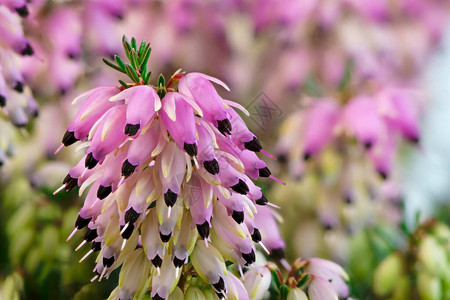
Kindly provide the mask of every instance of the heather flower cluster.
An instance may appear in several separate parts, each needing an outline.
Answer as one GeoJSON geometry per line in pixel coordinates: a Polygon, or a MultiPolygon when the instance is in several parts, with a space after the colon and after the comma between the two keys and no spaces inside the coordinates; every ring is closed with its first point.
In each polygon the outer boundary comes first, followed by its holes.
{"type": "Polygon", "coordinates": [[[264,87],[281,100],[292,99],[291,94],[318,93],[325,97],[335,95],[351,65],[351,75],[356,79],[356,83],[360,86],[366,80],[372,80],[381,85],[386,86],[403,87],[405,83],[417,86],[416,80],[430,55],[438,46],[443,34],[449,13],[449,3],[445,1],[410,0],[372,1],[347,0],[335,1],[290,1],[290,5],[281,6],[274,10],[275,0],[264,0],[253,4],[253,27],[260,32],[266,33],[275,28],[279,31],[276,42],[266,43],[271,50],[265,50],[272,59],[276,58],[277,64],[268,66],[265,74],[271,72],[281,80],[275,81],[269,75],[264,78],[264,87]]]}
{"type": "Polygon", "coordinates": [[[80,193],[90,187],[70,238],[78,231],[86,227],[83,241],[76,250],[80,249],[88,242],[92,247],[85,257],[93,252],[99,252],[93,280],[108,277],[114,269],[122,265],[121,276],[117,293],[119,299],[128,299],[149,289],[153,299],[167,299],[182,276],[194,271],[201,279],[210,284],[220,298],[245,299],[247,294],[243,283],[227,270],[225,260],[234,262],[240,270],[255,263],[258,248],[277,254],[282,260],[284,244],[278,233],[275,220],[268,201],[252,180],[261,177],[273,177],[266,165],[255,153],[264,152],[255,135],[250,131],[233,107],[246,111],[238,104],[220,97],[212,83],[228,88],[219,80],[200,73],[182,73],[178,71],[166,82],[162,74],[158,79],[157,87],[150,85],[151,72],[146,71],[151,50],[150,45],[143,43],[138,47],[134,38],[130,43],[124,38],[123,45],[131,64],[126,64],[116,55],[116,64],[106,60],[107,64],[130,77],[132,83],[120,82],[122,86],[101,86],[88,91],[75,99],[73,103],[82,103],[76,117],[69,125],[60,148],[81,141],[80,148],[86,148],[86,154],[66,177],[60,190],[68,191],[80,185],[80,193]]]}
{"type": "MultiPolygon", "coordinates": [[[[286,121],[278,147],[279,155],[288,158],[294,164],[290,173],[294,176],[301,176],[304,170],[304,165],[302,161],[319,154],[324,147],[330,144],[337,144],[343,135],[352,136],[366,148],[367,157],[379,174],[384,178],[391,176],[395,154],[401,142],[399,136],[415,143],[420,141],[419,118],[424,101],[424,93],[416,81],[426,59],[435,48],[442,35],[442,26],[437,26],[437,22],[443,24],[448,14],[448,7],[442,1],[418,1],[413,4],[409,1],[397,0],[391,6],[386,2],[373,4],[368,1],[344,1],[331,5],[323,3],[310,4],[306,10],[307,17],[302,20],[303,25],[308,24],[320,31],[320,39],[314,36],[305,36],[314,48],[327,49],[327,53],[317,51],[305,54],[304,58],[310,62],[305,71],[298,72],[299,76],[304,75],[293,89],[303,84],[310,95],[301,109],[286,121]],[[309,89],[304,83],[312,78],[317,81],[309,83],[309,89]],[[391,42],[395,43],[395,47],[388,47],[391,42]],[[421,40],[421,45],[412,42],[421,40]],[[295,142],[291,141],[291,135],[294,135],[295,142]],[[318,14],[318,18],[311,17],[318,14]]],[[[306,52],[296,48],[294,52],[298,54],[306,52]]]]}
{"type": "MultiPolygon", "coordinates": [[[[304,16],[299,22],[304,26],[302,33],[308,42],[293,46],[289,53],[296,53],[299,57],[298,61],[310,62],[297,72],[297,83],[291,86],[295,91],[300,85],[304,87],[309,97],[303,99],[302,108],[286,120],[278,147],[278,154],[291,162],[291,175],[299,177],[303,174],[305,167],[303,161],[318,156],[323,148],[331,144],[340,149],[350,147],[348,141],[342,141],[342,136],[351,136],[364,146],[367,158],[382,178],[391,177],[395,155],[401,143],[401,137],[414,143],[418,143],[420,139],[419,124],[419,116],[422,111],[425,95],[417,80],[426,60],[436,47],[442,35],[443,27],[436,24],[444,24],[448,14],[448,6],[443,1],[409,1],[399,0],[374,4],[369,1],[355,1],[349,0],[328,4],[322,2],[303,4],[304,16]],[[307,29],[311,27],[317,32],[310,36],[307,29]],[[315,50],[310,52],[305,46],[315,50]]],[[[283,19],[281,14],[282,19],[293,27],[299,25],[292,19],[283,19]]],[[[301,9],[299,5],[294,11],[298,15],[301,9]]]]}
{"type": "MultiPolygon", "coordinates": [[[[109,299],[264,299],[301,300],[390,298],[395,299],[450,299],[450,249],[447,210],[433,202],[441,196],[433,191],[446,179],[428,173],[423,183],[434,186],[424,214],[434,211],[442,223],[432,219],[422,222],[419,213],[413,221],[414,200],[420,185],[411,187],[409,180],[415,180],[416,165],[439,164],[439,152],[446,148],[432,149],[428,121],[436,116],[425,88],[424,71],[441,45],[450,15],[450,0],[285,0],[243,0],[223,1],[179,0],[166,1],[128,0],[114,1],[0,0],[0,241],[0,298],[101,299],[111,292],[109,299]],[[151,41],[157,45],[153,51],[148,44],[120,38],[125,33],[151,41]],[[411,152],[424,154],[413,165],[408,159],[411,152]],[[349,271],[353,284],[342,267],[315,255],[332,259],[349,271]],[[251,115],[253,124],[246,124],[244,115],[251,115]],[[66,252],[77,239],[76,250],[66,252]],[[104,69],[100,57],[110,68],[104,69]],[[70,145],[74,151],[61,150],[70,145]],[[147,67],[151,55],[151,72],[147,67]]],[[[435,93],[434,81],[430,95],[435,93]]]]}
{"type": "Polygon", "coordinates": [[[388,178],[391,174],[399,141],[403,138],[415,144],[419,143],[420,138],[418,96],[410,90],[397,88],[377,89],[374,93],[358,94],[347,99],[337,98],[312,98],[309,105],[287,119],[282,131],[282,136],[278,144],[278,154],[291,162],[291,174],[295,176],[301,176],[304,171],[306,162],[320,156],[322,150],[328,146],[342,142],[348,143],[352,140],[356,140],[366,154],[374,170],[384,179],[388,178]]]}

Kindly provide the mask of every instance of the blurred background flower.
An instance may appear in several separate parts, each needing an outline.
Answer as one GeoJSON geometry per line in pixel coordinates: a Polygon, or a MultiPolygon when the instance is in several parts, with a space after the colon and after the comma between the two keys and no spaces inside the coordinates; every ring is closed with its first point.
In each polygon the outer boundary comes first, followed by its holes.
{"type": "MultiPolygon", "coordinates": [[[[355,299],[448,299],[448,275],[435,265],[445,266],[449,253],[444,232],[448,221],[448,145],[446,131],[450,110],[447,103],[450,48],[448,26],[450,4],[445,0],[371,0],[307,1],[244,0],[211,1],[189,0],[66,1],[48,0],[18,1],[0,0],[0,195],[1,199],[0,238],[0,288],[4,299],[27,299],[106,298],[121,279],[114,271],[110,280],[87,285],[94,259],[79,265],[82,254],[71,251],[83,238],[65,243],[82,203],[76,191],[54,197],[51,193],[61,185],[61,180],[84,155],[83,151],[63,151],[54,155],[68,124],[74,119],[80,106],[69,105],[76,96],[99,85],[117,84],[117,79],[128,80],[101,62],[102,57],[114,60],[114,54],[124,57],[121,41],[123,34],[150,42],[153,49],[150,61],[154,81],[160,73],[168,76],[179,67],[188,72],[200,72],[223,79],[232,92],[218,91],[221,97],[241,103],[251,114],[242,118],[276,160],[264,159],[273,175],[286,182],[286,187],[262,178],[258,184],[268,199],[282,208],[273,210],[277,223],[259,226],[280,226],[281,235],[273,240],[274,247],[282,245],[283,251],[264,258],[279,265],[266,264],[271,276],[270,285],[252,278],[242,284],[252,298],[314,299],[317,290],[330,290],[329,297],[351,297],[355,299]],[[350,278],[348,295],[312,279],[303,263],[312,257],[328,258],[343,266],[350,278]],[[392,276],[402,278],[396,287],[389,286],[392,276]],[[279,259],[285,255],[284,267],[279,259]]],[[[194,278],[192,288],[176,287],[171,297],[215,298],[212,286],[194,278]]],[[[245,277],[255,278],[250,267],[245,277]]],[[[235,279],[230,276],[230,285],[237,286],[235,279]]]]}

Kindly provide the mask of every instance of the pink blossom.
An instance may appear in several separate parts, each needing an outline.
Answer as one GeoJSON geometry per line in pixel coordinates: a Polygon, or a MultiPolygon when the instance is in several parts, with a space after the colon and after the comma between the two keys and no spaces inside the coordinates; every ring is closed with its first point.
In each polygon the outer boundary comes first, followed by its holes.
{"type": "Polygon", "coordinates": [[[331,261],[318,258],[310,258],[305,270],[313,276],[309,289],[310,296],[314,299],[329,299],[327,298],[320,298],[319,295],[328,295],[328,297],[333,294],[337,296],[345,298],[348,297],[349,289],[344,280],[348,280],[348,276],[342,267],[331,261]],[[317,296],[313,298],[312,292],[317,296]]]}
{"type": "Polygon", "coordinates": [[[338,121],[340,113],[340,108],[332,99],[317,99],[308,110],[307,115],[306,125],[304,129],[304,152],[305,158],[316,154],[333,139],[335,127],[338,121]]]}
{"type": "Polygon", "coordinates": [[[376,102],[368,96],[362,95],[351,100],[345,108],[343,114],[343,119],[342,121],[344,125],[367,149],[369,149],[378,142],[381,134],[382,134],[383,124],[378,112],[376,102]]]}

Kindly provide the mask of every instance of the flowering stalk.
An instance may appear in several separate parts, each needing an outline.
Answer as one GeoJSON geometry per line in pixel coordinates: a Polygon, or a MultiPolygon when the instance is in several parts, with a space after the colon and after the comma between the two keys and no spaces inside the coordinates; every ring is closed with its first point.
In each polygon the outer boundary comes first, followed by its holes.
{"type": "Polygon", "coordinates": [[[226,267],[225,260],[232,261],[240,269],[255,264],[257,244],[268,252],[283,253],[284,244],[280,238],[266,198],[250,178],[273,177],[266,165],[255,153],[262,152],[261,144],[232,107],[246,110],[238,104],[220,97],[211,82],[229,88],[219,80],[203,74],[175,72],[168,81],[160,74],[156,85],[150,85],[151,73],[147,68],[151,47],[143,41],[139,46],[134,38],[129,42],[124,36],[123,44],[129,63],[115,56],[115,63],[104,59],[105,63],[128,76],[132,82],[119,81],[122,86],[103,86],[90,90],[73,101],[82,105],[63,138],[61,148],[80,141],[87,150],[84,156],[65,178],[60,190],[70,191],[78,185],[81,193],[90,185],[90,188],[69,239],[78,231],[87,227],[83,241],[76,250],[80,249],[87,243],[91,243],[91,249],[82,260],[92,252],[99,252],[93,280],[108,277],[114,269],[122,265],[119,287],[112,295],[122,299],[130,299],[150,289],[152,299],[166,299],[181,280],[184,293],[193,274],[210,284],[220,298],[248,299],[243,285],[226,267]],[[264,212],[265,222],[259,221],[260,211],[264,212]]]}

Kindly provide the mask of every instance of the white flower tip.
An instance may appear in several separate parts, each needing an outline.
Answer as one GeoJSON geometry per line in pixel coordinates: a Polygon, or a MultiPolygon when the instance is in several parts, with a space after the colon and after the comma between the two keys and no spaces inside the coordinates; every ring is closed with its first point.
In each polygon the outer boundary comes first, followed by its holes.
{"type": "Polygon", "coordinates": [[[166,112],[169,118],[174,122],[176,122],[176,114],[171,112],[166,112]]]}
{"type": "Polygon", "coordinates": [[[162,105],[161,100],[160,101],[159,97],[155,97],[155,101],[154,106],[155,112],[159,111],[161,109],[162,105]]]}
{"type": "Polygon", "coordinates": [[[112,102],[120,100],[124,99],[123,98],[122,96],[118,97],[120,94],[121,93],[117,94],[109,98],[108,100],[112,102]]]}

